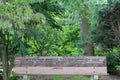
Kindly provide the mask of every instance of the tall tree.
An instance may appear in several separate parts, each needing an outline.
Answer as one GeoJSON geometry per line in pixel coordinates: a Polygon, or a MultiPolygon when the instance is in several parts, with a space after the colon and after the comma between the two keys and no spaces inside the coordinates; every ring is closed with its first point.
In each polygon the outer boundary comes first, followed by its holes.
{"type": "Polygon", "coordinates": [[[0,29],[1,33],[0,31],[1,49],[1,54],[3,65],[3,76],[4,80],[9,80],[9,76],[13,66],[13,61],[16,51],[17,47],[15,48],[14,46],[14,48],[11,52],[10,48],[13,46],[10,47],[9,45],[11,44],[11,40],[15,37],[12,36],[17,36],[19,38],[24,35],[23,34],[20,30],[25,29],[24,26],[24,20],[28,21],[27,20],[28,18],[30,13],[28,14],[26,13],[26,9],[29,13],[29,9],[30,10],[28,6],[26,7],[24,6],[28,4],[21,4],[17,2],[16,3],[12,2],[10,3],[9,1],[7,5],[5,1],[5,4],[1,4],[0,7],[0,11],[1,17],[0,22],[1,26],[0,24],[0,29]],[[12,59],[12,64],[11,62],[12,59]],[[21,7],[22,5],[22,9],[21,7]]]}
{"type": "Polygon", "coordinates": [[[73,23],[74,21],[78,23],[78,21],[79,21],[80,27],[81,36],[80,43],[82,43],[83,48],[84,50],[84,54],[86,55],[90,55],[88,56],[94,55],[94,44],[91,37],[91,31],[90,33],[92,26],[93,28],[93,24],[97,22],[96,21],[94,18],[95,13],[94,15],[95,6],[96,8],[97,6],[95,5],[100,4],[106,2],[106,0],[78,0],[74,1],[70,0],[67,0],[63,2],[65,3],[68,10],[69,14],[72,14],[72,18],[70,15],[70,17],[72,20],[73,23]],[[79,18],[79,20],[77,19],[79,18]]]}
{"type": "Polygon", "coordinates": [[[79,23],[81,35],[80,40],[82,40],[78,43],[83,43],[84,53],[86,55],[90,55],[88,56],[94,55],[94,50],[93,43],[90,38],[90,33],[91,23],[89,19],[90,15],[91,16],[89,11],[91,10],[88,8],[92,7],[90,6],[93,1],[83,0],[78,0],[74,1],[70,0],[71,1],[67,0],[63,2],[65,3],[63,4],[65,4],[67,9],[68,9],[69,14],[71,14],[70,17],[72,19],[72,23],[74,24],[79,23]]]}
{"type": "Polygon", "coordinates": [[[100,54],[105,55],[106,55],[108,60],[107,62],[108,68],[108,72],[112,72],[116,71],[116,65],[119,65],[120,58],[119,57],[120,54],[116,52],[119,51],[120,45],[120,28],[119,23],[120,25],[119,21],[120,23],[120,9],[118,8],[120,8],[119,4],[120,6],[120,1],[118,0],[108,0],[107,4],[104,4],[100,5],[100,4],[95,7],[97,7],[96,10],[95,15],[96,13],[95,17],[96,16],[95,20],[97,21],[94,26],[92,30],[92,37],[95,44],[96,44],[99,51],[99,52],[103,52],[100,54]],[[107,54],[102,54],[105,53],[107,54]]]}
{"type": "MultiPolygon", "coordinates": [[[[55,15],[57,11],[55,11],[49,8],[50,5],[54,9],[59,7],[54,4],[50,3],[48,3],[48,4],[43,1],[38,2],[39,5],[40,3],[40,6],[39,6],[37,4],[37,10],[39,10],[39,7],[40,7],[43,9],[38,12],[34,10],[35,6],[32,5],[37,3],[35,2],[31,0],[28,1],[24,0],[9,0],[4,4],[0,4],[0,39],[1,43],[0,44],[1,48],[0,49],[2,58],[3,66],[4,80],[9,80],[9,76],[13,66],[14,58],[17,55],[19,55],[16,53],[20,53],[21,55],[25,55],[23,54],[30,52],[30,50],[30,49],[33,50],[32,48],[36,48],[38,50],[45,49],[47,49],[43,51],[47,51],[48,47],[49,48],[49,52],[46,53],[49,53],[51,49],[50,49],[52,42],[56,43],[56,42],[58,39],[59,41],[58,36],[56,38],[54,41],[52,39],[54,35],[55,36],[59,34],[55,34],[58,33],[57,30],[58,29],[53,29],[53,27],[58,28],[60,28],[59,24],[58,26],[54,19],[51,18],[51,16],[55,16],[54,13],[55,15]],[[46,5],[48,6],[46,7],[50,9],[45,9],[46,5]],[[48,43],[46,43],[43,41],[48,41],[48,43]],[[52,40],[50,43],[49,39],[51,39],[52,40]],[[50,20],[51,22],[52,20],[52,24],[50,24],[50,20]],[[41,46],[45,46],[43,47],[41,49],[41,46]],[[45,5],[41,4],[44,3],[45,3],[45,5]],[[29,44],[33,43],[32,44],[32,45],[29,44]],[[43,10],[43,14],[42,11],[42,10],[43,10]],[[52,34],[50,33],[53,32],[52,34]],[[44,42],[44,44],[42,43],[44,42]],[[37,43],[37,47],[36,45],[37,43]]],[[[30,53],[34,53],[34,51],[33,51],[30,53]]],[[[43,52],[42,50],[42,53],[40,52],[41,55],[43,52]]],[[[37,53],[39,53],[38,51],[37,53]]]]}

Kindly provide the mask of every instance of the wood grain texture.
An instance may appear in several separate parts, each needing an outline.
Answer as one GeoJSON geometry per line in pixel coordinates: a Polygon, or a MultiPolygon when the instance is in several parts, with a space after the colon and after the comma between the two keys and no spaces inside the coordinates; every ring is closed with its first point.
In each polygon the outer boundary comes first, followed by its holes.
{"type": "Polygon", "coordinates": [[[95,75],[93,74],[102,75],[106,75],[107,73],[106,62],[106,58],[104,57],[94,57],[91,56],[87,57],[16,57],[15,60],[15,66],[13,70],[15,74],[24,75],[22,74],[35,75],[95,75]]]}
{"type": "Polygon", "coordinates": [[[17,57],[15,60],[15,66],[22,66],[20,67],[25,66],[23,67],[28,66],[33,66],[37,67],[35,66],[48,67],[105,67],[106,65],[106,61],[105,57],[17,57]]]}
{"type": "Polygon", "coordinates": [[[106,69],[107,71],[106,67],[94,67],[96,68],[92,67],[85,67],[87,68],[83,67],[60,67],[62,68],[58,67],[26,67],[28,68],[22,67],[15,67],[14,70],[15,74],[19,74],[23,75],[21,74],[34,75],[96,75],[94,74],[101,75],[106,75],[107,74],[106,69]]]}

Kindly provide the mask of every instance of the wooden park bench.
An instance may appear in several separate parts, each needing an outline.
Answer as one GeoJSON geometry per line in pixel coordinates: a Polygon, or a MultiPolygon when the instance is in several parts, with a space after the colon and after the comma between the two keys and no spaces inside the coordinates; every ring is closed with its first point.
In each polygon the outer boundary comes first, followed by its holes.
{"type": "Polygon", "coordinates": [[[104,57],[95,57],[89,56],[73,57],[52,57],[48,56],[50,57],[16,57],[15,60],[15,67],[13,68],[13,72],[18,75],[26,75],[23,77],[27,78],[27,75],[89,75],[94,76],[93,79],[94,80],[98,80],[98,75],[107,75],[106,60],[106,58],[104,57]]]}

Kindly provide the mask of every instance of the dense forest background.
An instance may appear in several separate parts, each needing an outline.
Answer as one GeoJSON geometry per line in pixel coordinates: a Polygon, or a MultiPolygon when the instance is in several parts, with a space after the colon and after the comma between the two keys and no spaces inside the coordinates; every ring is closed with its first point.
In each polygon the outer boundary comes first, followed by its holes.
{"type": "Polygon", "coordinates": [[[1,59],[0,65],[3,66],[3,72],[0,73],[3,75],[4,80],[14,80],[12,79],[16,77],[11,73],[14,65],[14,58],[17,56],[106,56],[107,60],[108,72],[112,73],[119,69],[120,61],[120,7],[120,1],[118,0],[64,0],[0,0],[0,61],[1,59]]]}

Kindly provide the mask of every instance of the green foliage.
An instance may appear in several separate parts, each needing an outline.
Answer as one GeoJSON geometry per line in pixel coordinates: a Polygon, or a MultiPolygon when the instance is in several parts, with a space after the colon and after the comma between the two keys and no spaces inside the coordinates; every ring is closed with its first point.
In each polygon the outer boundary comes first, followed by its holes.
{"type": "Polygon", "coordinates": [[[18,80],[19,78],[20,77],[13,74],[10,75],[10,80],[18,80]]]}
{"type": "Polygon", "coordinates": [[[62,31],[55,29],[54,29],[48,26],[43,26],[39,27],[39,32],[38,30],[39,33],[34,35],[34,39],[36,40],[30,41],[28,42],[29,46],[32,45],[30,49],[29,50],[31,51],[27,52],[32,55],[31,53],[35,53],[33,54],[37,53],[35,54],[43,56],[47,55],[45,56],[51,55],[55,55],[56,53],[56,56],[59,52],[58,49],[59,43],[58,43],[61,39],[61,37],[60,32],[62,31]]]}
{"type": "Polygon", "coordinates": [[[3,73],[4,72],[0,71],[0,79],[3,80],[3,73]]]}
{"type": "MultiPolygon", "coordinates": [[[[78,56],[83,55],[83,51],[82,49],[77,47],[77,44],[81,36],[80,35],[80,29],[79,25],[81,22],[80,17],[84,17],[88,19],[91,26],[91,32],[92,36],[90,36],[84,41],[84,45],[89,42],[94,42],[95,46],[96,55],[102,55],[107,56],[107,60],[108,70],[109,72],[117,70],[116,69],[116,65],[119,65],[118,57],[117,59],[113,54],[120,56],[120,50],[119,46],[120,44],[119,39],[119,34],[115,32],[116,28],[118,29],[116,18],[119,22],[120,8],[119,4],[120,6],[119,0],[112,0],[108,2],[110,4],[103,4],[105,0],[100,0],[100,4],[96,4],[94,0],[75,0],[77,1],[71,0],[6,0],[8,4],[0,4],[0,39],[1,41],[1,34],[4,34],[5,40],[8,46],[9,61],[11,65],[12,64],[13,64],[15,54],[17,56],[23,56],[27,55],[32,56],[78,56]],[[100,48],[102,50],[98,51],[96,47],[100,48]],[[103,50],[108,50],[108,52],[102,51],[103,50]],[[111,53],[108,49],[112,50],[111,53]],[[112,21],[114,25],[111,25],[112,21]],[[100,46],[98,47],[98,45],[102,45],[100,46]]],[[[84,80],[88,80],[88,78],[80,77],[74,77],[73,80],[81,79],[84,80]]],[[[60,79],[62,80],[65,78],[61,77],[63,78],[57,77],[52,78],[56,80],[60,79]]],[[[17,76],[11,75],[11,79],[12,79],[16,80],[17,76]]]]}
{"type": "Polygon", "coordinates": [[[95,52],[97,56],[106,56],[107,60],[107,67],[108,73],[115,73],[113,72],[117,71],[117,66],[120,65],[119,60],[120,52],[120,48],[118,47],[119,48],[114,48],[113,51],[105,51],[97,50],[96,48],[95,52]]]}
{"type": "Polygon", "coordinates": [[[6,32],[10,38],[10,40],[8,39],[9,44],[11,47],[9,48],[11,51],[16,49],[16,53],[24,55],[29,53],[30,54],[35,52],[36,53],[41,53],[41,56],[43,52],[48,53],[52,53],[50,52],[55,51],[56,52],[53,46],[56,46],[56,41],[58,41],[60,40],[59,35],[58,33],[60,32],[59,30],[51,28],[51,26],[53,27],[60,28],[60,27],[55,20],[54,17],[58,17],[57,16],[61,17],[64,10],[58,2],[52,2],[47,0],[44,1],[32,2],[32,0],[27,1],[21,0],[22,1],[16,0],[11,0],[5,5],[0,5],[0,12],[4,18],[0,20],[1,25],[0,26],[0,27],[3,33],[6,35],[6,32]],[[31,46],[29,43],[29,42],[32,44],[31,46]],[[54,41],[53,39],[54,37],[54,41]],[[32,50],[33,48],[33,52],[32,50]],[[51,45],[52,44],[54,45],[51,45]]]}
{"type": "Polygon", "coordinates": [[[95,51],[97,50],[96,54],[98,55],[102,55],[107,57],[107,62],[108,72],[111,73],[115,72],[117,70],[116,66],[120,64],[119,62],[119,58],[120,54],[119,54],[120,36],[119,28],[118,24],[119,26],[120,16],[119,18],[120,13],[119,8],[120,8],[119,4],[120,6],[120,1],[118,0],[108,0],[108,3],[106,4],[102,4],[96,5],[96,7],[94,11],[94,16],[92,23],[91,34],[92,32],[92,40],[95,44],[96,45],[97,45],[95,49],[95,51]],[[93,22],[95,20],[97,21],[93,22]]]}
{"type": "Polygon", "coordinates": [[[80,33],[80,27],[76,25],[70,25],[72,26],[67,26],[63,27],[63,32],[62,41],[60,41],[61,47],[60,45],[60,50],[62,54],[60,55],[65,56],[78,56],[82,53],[78,52],[77,43],[80,37],[79,35],[80,33]]]}
{"type": "Polygon", "coordinates": [[[28,4],[25,4],[21,2],[20,1],[18,2],[12,1],[14,2],[7,3],[9,4],[3,5],[1,3],[0,8],[0,13],[2,17],[2,19],[0,19],[0,24],[1,22],[0,28],[1,28],[3,33],[8,32],[10,32],[8,33],[12,35],[17,34],[18,36],[22,36],[23,34],[24,33],[20,31],[25,29],[24,21],[25,22],[29,20],[32,13],[32,11],[29,6],[28,4]],[[21,3],[20,5],[19,2],[21,3]]]}
{"type": "MultiPolygon", "coordinates": [[[[11,0],[4,4],[0,4],[0,32],[1,30],[0,37],[0,41],[2,40],[1,38],[5,37],[4,42],[5,40],[5,43],[0,43],[0,45],[1,47],[1,44],[5,44],[7,45],[6,49],[8,50],[5,52],[9,55],[7,55],[8,61],[5,63],[9,62],[8,67],[9,69],[12,65],[13,67],[14,57],[17,56],[26,56],[24,55],[36,56],[40,55],[43,56],[51,54],[51,53],[56,54],[57,54],[58,45],[57,41],[59,42],[60,39],[59,34],[60,30],[52,27],[56,27],[56,26],[60,28],[60,27],[54,19],[54,17],[61,17],[63,12],[62,11],[59,4],[54,2],[46,1],[41,2],[41,1],[33,3],[34,2],[23,0],[11,0]],[[33,9],[37,7],[38,10],[41,9],[40,11],[36,11],[33,9]],[[39,6],[35,4],[40,4],[39,6]],[[34,3],[35,5],[33,5],[34,3]]],[[[15,79],[17,78],[13,76],[10,78],[15,79]]],[[[11,72],[11,69],[10,70],[11,72]]]]}
{"type": "Polygon", "coordinates": [[[119,7],[120,2],[118,1],[113,2],[115,3],[110,4],[102,5],[97,8],[97,16],[96,16],[98,20],[97,24],[93,25],[95,26],[97,26],[93,28],[92,33],[93,35],[92,36],[95,43],[99,43],[105,48],[103,49],[108,49],[119,46],[120,45],[119,38],[120,40],[119,25],[118,27],[119,23],[119,19],[120,20],[119,16],[120,12],[119,9],[120,5],[119,7]]]}
{"type": "Polygon", "coordinates": [[[119,60],[112,55],[107,55],[107,62],[108,60],[107,64],[108,68],[108,73],[114,73],[117,69],[117,67],[115,66],[119,65],[119,60]]]}
{"type": "Polygon", "coordinates": [[[50,0],[46,0],[42,2],[38,2],[30,4],[32,9],[34,13],[38,13],[37,12],[44,14],[42,15],[45,15],[46,18],[45,18],[49,25],[55,28],[57,28],[61,29],[61,26],[57,24],[56,20],[54,18],[55,16],[61,16],[63,14],[64,8],[62,7],[61,6],[57,1],[55,2],[50,2],[50,0]],[[53,16],[54,16],[54,17],[53,17],[53,16]]]}

